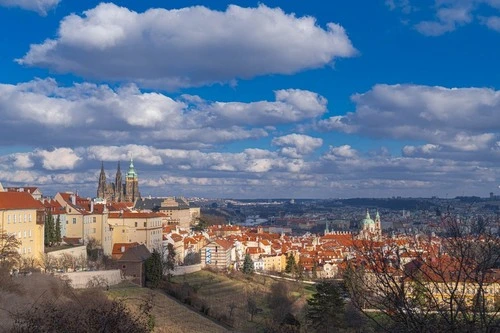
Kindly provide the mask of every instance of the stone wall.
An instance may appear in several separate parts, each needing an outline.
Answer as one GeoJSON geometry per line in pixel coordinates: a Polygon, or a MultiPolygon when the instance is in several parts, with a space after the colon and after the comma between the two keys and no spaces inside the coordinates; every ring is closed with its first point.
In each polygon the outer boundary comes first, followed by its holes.
{"type": "Polygon", "coordinates": [[[51,257],[57,258],[63,255],[63,254],[67,254],[71,255],[76,258],[78,258],[82,256],[86,259],[87,257],[86,246],[82,245],[83,246],[70,247],[70,248],[54,251],[48,252],[48,255],[53,256],[51,257]]]}
{"type": "Polygon", "coordinates": [[[174,276],[182,275],[187,274],[193,273],[201,270],[201,264],[194,264],[196,265],[180,266],[176,266],[174,271],[170,273],[174,276]]]}
{"type": "Polygon", "coordinates": [[[109,286],[117,284],[122,281],[121,272],[118,268],[117,270],[95,271],[72,272],[70,273],[58,273],[55,275],[66,278],[71,282],[71,286],[75,288],[87,288],[89,285],[89,281],[100,282],[102,286],[109,286]]]}

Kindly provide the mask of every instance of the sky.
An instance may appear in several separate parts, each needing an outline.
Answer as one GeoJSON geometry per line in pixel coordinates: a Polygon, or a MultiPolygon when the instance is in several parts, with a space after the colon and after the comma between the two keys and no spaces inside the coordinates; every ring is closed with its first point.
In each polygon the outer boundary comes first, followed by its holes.
{"type": "Polygon", "coordinates": [[[0,0],[0,182],[5,186],[39,186],[45,194],[75,190],[86,196],[95,196],[102,161],[110,181],[114,180],[118,160],[125,171],[132,157],[138,174],[141,195],[223,198],[255,198],[452,197],[458,196],[500,194],[500,0],[352,0],[348,1],[300,0],[238,1],[140,1],[0,0]]]}

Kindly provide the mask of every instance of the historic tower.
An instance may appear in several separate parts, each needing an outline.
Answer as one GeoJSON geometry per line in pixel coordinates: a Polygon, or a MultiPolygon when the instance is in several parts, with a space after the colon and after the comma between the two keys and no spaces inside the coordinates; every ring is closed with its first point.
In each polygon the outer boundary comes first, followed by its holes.
{"type": "Polygon", "coordinates": [[[123,186],[122,175],[120,166],[120,162],[118,162],[117,173],[116,173],[114,190],[114,200],[115,202],[119,202],[123,201],[124,197],[123,192],[123,186]]]}
{"type": "Polygon", "coordinates": [[[106,186],[106,177],[104,169],[103,162],[101,162],[101,169],[99,177],[97,193],[97,197],[100,198],[105,198],[106,186]]]}
{"type": "Polygon", "coordinates": [[[139,188],[138,187],[138,176],[133,164],[133,158],[132,160],[131,158],[128,172],[126,173],[125,188],[125,201],[132,202],[133,202],[137,199],[140,198],[139,188]]]}

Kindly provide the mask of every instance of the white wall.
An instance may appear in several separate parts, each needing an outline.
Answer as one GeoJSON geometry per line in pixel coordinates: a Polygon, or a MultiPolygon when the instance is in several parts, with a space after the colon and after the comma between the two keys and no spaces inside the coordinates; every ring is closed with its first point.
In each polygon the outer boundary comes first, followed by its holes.
{"type": "Polygon", "coordinates": [[[105,280],[108,286],[117,284],[122,281],[121,274],[121,270],[108,270],[106,271],[88,271],[80,272],[64,273],[56,274],[56,276],[65,277],[71,281],[71,286],[75,288],[87,288],[88,282],[95,277],[97,277],[101,280],[105,280]]]}

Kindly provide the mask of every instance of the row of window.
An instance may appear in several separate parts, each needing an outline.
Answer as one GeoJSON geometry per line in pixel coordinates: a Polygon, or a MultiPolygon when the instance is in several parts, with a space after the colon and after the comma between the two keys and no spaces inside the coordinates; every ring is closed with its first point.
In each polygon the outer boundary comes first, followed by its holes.
{"type": "Polygon", "coordinates": [[[19,214],[19,219],[17,219],[17,214],[8,214],[7,217],[7,223],[10,224],[11,222],[11,215],[12,217],[12,222],[13,224],[20,223],[24,222],[24,223],[33,221],[32,220],[32,214],[26,214],[25,212],[23,219],[23,214],[19,214]]]}

